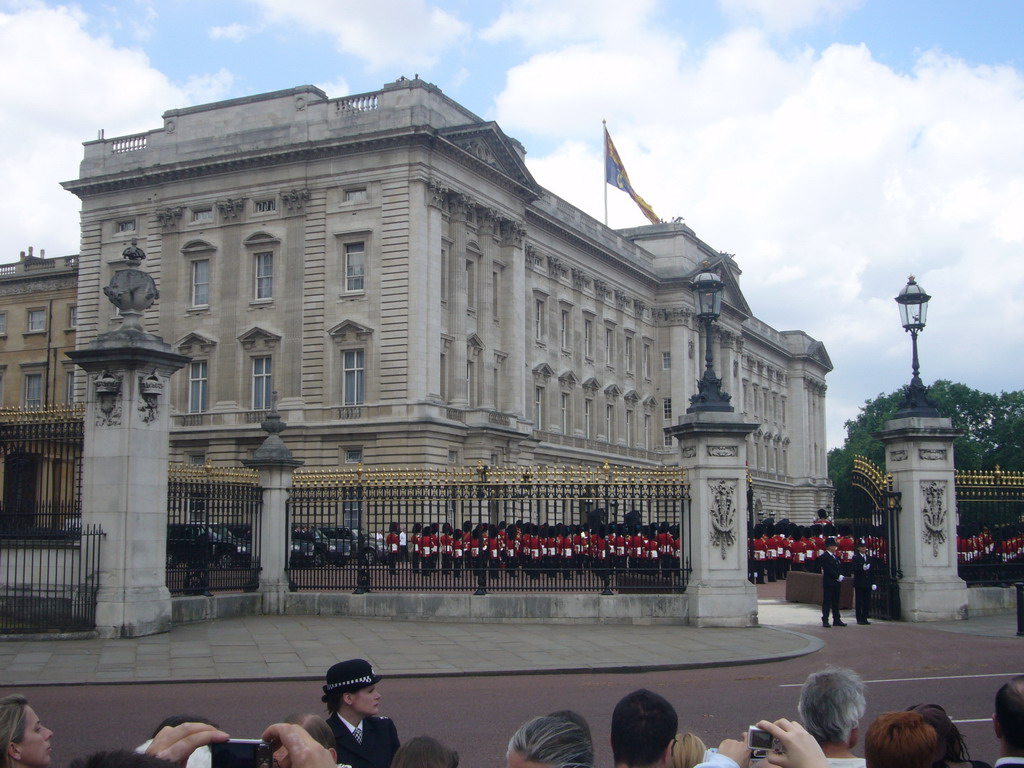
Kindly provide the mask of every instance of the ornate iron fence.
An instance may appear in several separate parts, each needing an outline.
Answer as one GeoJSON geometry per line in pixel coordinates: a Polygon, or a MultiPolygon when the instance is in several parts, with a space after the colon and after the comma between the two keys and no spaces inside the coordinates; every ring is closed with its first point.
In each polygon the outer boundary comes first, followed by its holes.
{"type": "Polygon", "coordinates": [[[0,488],[0,538],[41,536],[76,538],[81,525],[81,502],[83,427],[83,410],[81,405],[34,410],[14,409],[0,409],[0,488]]]}
{"type": "Polygon", "coordinates": [[[957,554],[959,575],[970,584],[983,585],[1006,585],[1024,579],[1024,472],[1004,472],[997,466],[994,471],[956,472],[956,496],[958,519],[957,554]]]}
{"type": "Polygon", "coordinates": [[[91,630],[95,628],[96,599],[98,584],[100,549],[103,533],[98,527],[91,526],[78,533],[73,541],[64,536],[6,537],[0,540],[0,633],[4,634],[91,630]]]}
{"type": "Polygon", "coordinates": [[[168,479],[167,585],[172,594],[201,594],[218,591],[255,590],[259,584],[262,495],[258,472],[253,470],[216,468],[210,465],[172,464],[168,479]]]}
{"type": "Polygon", "coordinates": [[[893,489],[893,478],[864,456],[855,456],[850,482],[865,493],[867,504],[847,515],[844,521],[850,523],[853,540],[864,539],[867,545],[868,555],[872,562],[873,578],[879,589],[872,593],[870,616],[883,619],[898,619],[901,612],[898,582],[902,575],[899,556],[899,519],[903,495],[893,489]]]}
{"type": "Polygon", "coordinates": [[[655,469],[611,468],[532,467],[494,469],[484,466],[446,470],[297,471],[288,505],[289,576],[293,589],[575,591],[682,591],[686,587],[689,562],[682,547],[690,495],[684,472],[677,468],[655,469]]]}

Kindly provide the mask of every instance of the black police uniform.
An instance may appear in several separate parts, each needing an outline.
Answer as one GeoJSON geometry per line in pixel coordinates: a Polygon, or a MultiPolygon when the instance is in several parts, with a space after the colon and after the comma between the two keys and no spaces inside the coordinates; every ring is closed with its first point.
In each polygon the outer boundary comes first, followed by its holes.
{"type": "Polygon", "coordinates": [[[855,599],[855,612],[857,623],[864,625],[868,624],[871,596],[873,581],[870,560],[857,551],[852,559],[855,599]]]}
{"type": "Polygon", "coordinates": [[[391,719],[383,716],[367,717],[361,721],[362,741],[358,742],[345,724],[336,713],[330,716],[327,721],[335,735],[338,763],[358,768],[388,768],[395,753],[400,745],[396,727],[391,719]]]}

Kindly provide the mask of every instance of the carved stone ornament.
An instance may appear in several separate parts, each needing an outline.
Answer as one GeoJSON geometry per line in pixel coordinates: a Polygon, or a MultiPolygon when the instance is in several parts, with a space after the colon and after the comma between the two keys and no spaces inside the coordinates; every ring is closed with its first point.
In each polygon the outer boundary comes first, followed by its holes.
{"type": "Polygon", "coordinates": [[[723,458],[736,457],[738,454],[738,450],[737,446],[711,445],[707,445],[707,452],[710,457],[718,457],[723,458]]]}
{"type": "Polygon", "coordinates": [[[121,421],[121,378],[108,371],[104,371],[95,378],[93,386],[97,397],[96,426],[100,427],[107,426],[118,426],[121,421]]]}
{"type": "Polygon", "coordinates": [[[280,193],[281,198],[286,207],[291,211],[295,211],[303,209],[310,196],[310,190],[303,188],[297,189],[284,191],[280,193]]]}
{"type": "Polygon", "coordinates": [[[431,179],[427,181],[428,204],[429,205],[447,212],[448,208],[448,202],[449,188],[437,180],[431,179]]]}
{"type": "Polygon", "coordinates": [[[709,480],[710,501],[710,518],[711,528],[709,541],[711,546],[720,548],[722,560],[726,558],[728,549],[735,545],[737,539],[735,498],[737,481],[727,479],[709,480]]]}
{"type": "Polygon", "coordinates": [[[683,458],[694,458],[696,455],[696,448],[693,446],[686,446],[681,449],[681,454],[683,458]]]}
{"type": "Polygon", "coordinates": [[[147,376],[139,376],[138,381],[141,398],[138,407],[143,422],[148,424],[154,421],[158,415],[159,398],[164,390],[164,383],[154,373],[147,376]]]}
{"type": "Polygon", "coordinates": [[[583,270],[576,267],[571,268],[573,288],[582,289],[590,287],[591,282],[587,275],[583,270]]]}
{"type": "Polygon", "coordinates": [[[501,219],[499,223],[499,229],[500,245],[508,247],[522,247],[526,231],[525,225],[521,222],[507,219],[501,219]]]}
{"type": "Polygon", "coordinates": [[[113,305],[118,308],[122,316],[122,329],[142,331],[140,320],[142,313],[152,305],[160,297],[154,281],[149,274],[138,268],[145,255],[137,245],[137,238],[132,238],[131,245],[122,252],[127,266],[115,273],[108,286],[104,287],[103,291],[113,305]]]}
{"type": "Polygon", "coordinates": [[[923,538],[926,545],[931,545],[934,557],[938,557],[939,551],[939,546],[946,543],[946,519],[945,496],[946,486],[945,482],[931,480],[929,481],[921,481],[921,488],[924,504],[922,511],[923,525],[923,538]]]}
{"type": "Polygon", "coordinates": [[[894,450],[890,452],[889,459],[892,462],[898,462],[903,461],[907,459],[908,455],[907,451],[904,449],[900,449],[898,450],[894,450]]]}
{"type": "Polygon", "coordinates": [[[168,229],[176,225],[183,215],[183,208],[179,206],[175,207],[166,207],[155,212],[155,216],[160,226],[164,229],[168,229]]]}
{"type": "Polygon", "coordinates": [[[947,453],[946,449],[929,449],[921,448],[919,451],[919,458],[928,461],[945,461],[947,457],[947,453]]]}
{"type": "Polygon", "coordinates": [[[235,219],[243,212],[245,204],[245,198],[227,198],[229,199],[216,201],[216,204],[222,218],[227,219],[235,219]]]}

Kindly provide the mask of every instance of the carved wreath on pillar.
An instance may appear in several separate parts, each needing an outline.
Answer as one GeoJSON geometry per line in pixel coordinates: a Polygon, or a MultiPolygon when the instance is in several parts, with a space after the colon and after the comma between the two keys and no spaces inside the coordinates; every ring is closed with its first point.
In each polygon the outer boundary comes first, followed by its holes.
{"type": "Polygon", "coordinates": [[[938,557],[939,546],[946,543],[945,483],[940,481],[921,481],[921,488],[924,504],[922,511],[923,521],[923,536],[925,544],[932,546],[934,557],[938,557]]]}
{"type": "Polygon", "coordinates": [[[735,494],[737,484],[736,480],[721,479],[709,481],[709,486],[711,502],[710,509],[710,520],[711,524],[710,541],[711,546],[720,548],[722,560],[726,558],[727,550],[735,544],[737,539],[736,524],[735,494]]]}

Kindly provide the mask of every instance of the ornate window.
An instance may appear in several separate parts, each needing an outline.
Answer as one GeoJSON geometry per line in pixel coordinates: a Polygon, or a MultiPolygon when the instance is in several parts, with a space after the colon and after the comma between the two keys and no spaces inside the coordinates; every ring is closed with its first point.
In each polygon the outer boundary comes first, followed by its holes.
{"type": "Polygon", "coordinates": [[[29,309],[27,315],[27,332],[31,333],[38,332],[42,332],[46,330],[46,313],[44,309],[29,309]]]}
{"type": "Polygon", "coordinates": [[[205,307],[209,306],[210,271],[210,261],[207,259],[201,259],[191,262],[191,307],[205,307]]]}
{"type": "Polygon", "coordinates": [[[344,247],[344,276],[346,292],[360,292],[365,290],[366,261],[365,246],[363,241],[346,243],[344,247]]]}
{"type": "Polygon", "coordinates": [[[202,413],[208,410],[208,392],[209,382],[207,361],[192,361],[189,366],[189,400],[188,407],[189,413],[202,413]]]}
{"type": "Polygon", "coordinates": [[[43,389],[43,373],[25,373],[24,377],[23,394],[23,407],[27,409],[37,409],[42,407],[43,389]]]}
{"type": "Polygon", "coordinates": [[[254,269],[254,297],[256,301],[273,299],[274,257],[273,251],[256,252],[253,257],[254,269]]]}
{"type": "Polygon", "coordinates": [[[272,378],[272,357],[268,356],[252,357],[252,410],[267,410],[271,408],[273,387],[272,378]]]}
{"type": "Polygon", "coordinates": [[[365,399],[365,351],[362,349],[344,350],[342,356],[343,380],[343,406],[362,405],[365,399]]]}

